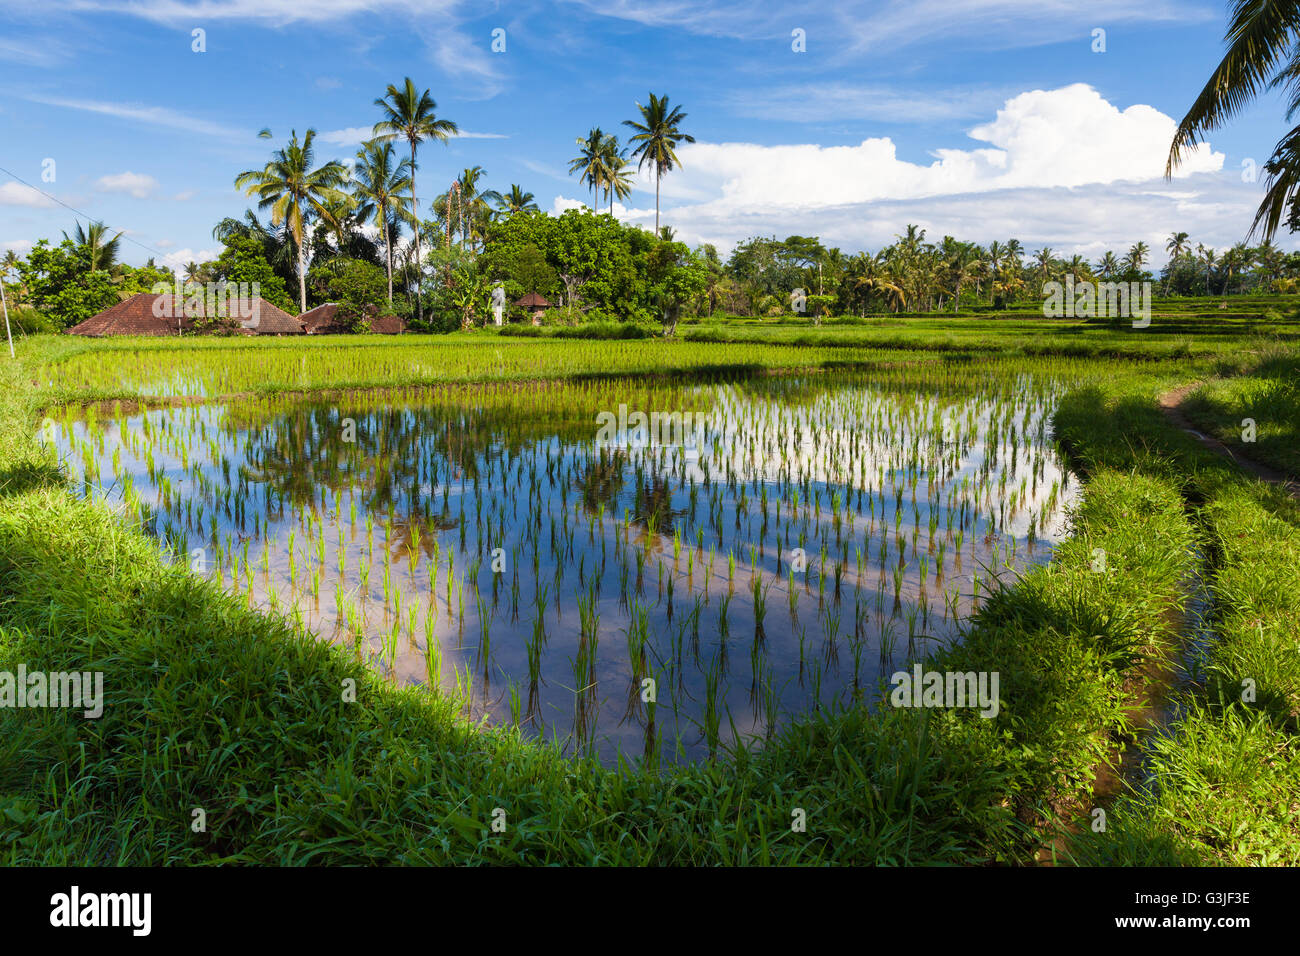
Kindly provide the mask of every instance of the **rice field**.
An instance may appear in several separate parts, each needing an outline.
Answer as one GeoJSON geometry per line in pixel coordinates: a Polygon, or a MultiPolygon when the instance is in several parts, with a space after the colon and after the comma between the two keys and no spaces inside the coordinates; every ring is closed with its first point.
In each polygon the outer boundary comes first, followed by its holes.
{"type": "MultiPolygon", "coordinates": [[[[345,646],[387,680],[456,700],[466,716],[556,741],[565,752],[649,764],[710,760],[737,743],[760,746],[794,717],[875,704],[882,678],[954,639],[989,589],[1049,557],[1064,534],[1076,485],[1057,450],[1049,423],[1067,377],[1051,362],[1037,369],[934,363],[919,366],[761,375],[725,375],[685,382],[597,378],[542,384],[494,383],[303,396],[271,394],[149,409],[119,402],[59,411],[42,429],[85,497],[105,500],[157,539],[173,560],[214,579],[251,605],[279,610],[324,639],[345,646]]],[[[206,363],[196,349],[184,375],[163,382],[146,360],[116,384],[149,394],[202,395],[245,391],[238,364],[206,363]]],[[[333,353],[267,349],[258,360],[307,364],[333,353]]],[[[401,348],[388,346],[385,361],[409,363],[401,348]]],[[[74,368],[62,372],[65,387],[85,383],[74,368]]],[[[617,353],[625,343],[592,343],[617,353]]],[[[522,359],[536,344],[508,353],[522,359]]]]}

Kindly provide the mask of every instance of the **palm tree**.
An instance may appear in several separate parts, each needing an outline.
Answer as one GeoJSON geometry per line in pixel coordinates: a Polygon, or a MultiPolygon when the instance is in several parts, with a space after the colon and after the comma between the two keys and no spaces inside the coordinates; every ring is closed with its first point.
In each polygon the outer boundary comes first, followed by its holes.
{"type": "Polygon", "coordinates": [[[599,127],[593,127],[586,138],[579,137],[574,141],[580,148],[579,155],[569,162],[569,174],[578,173],[580,183],[587,185],[592,190],[593,198],[604,185],[608,176],[606,165],[606,142],[608,138],[599,127]]]}
{"type": "Polygon", "coordinates": [[[1166,244],[1166,250],[1171,259],[1176,259],[1185,253],[1189,251],[1189,233],[1183,231],[1172,233],[1166,244]]]}
{"type": "Polygon", "coordinates": [[[1113,251],[1107,251],[1099,261],[1096,266],[1097,272],[1102,278],[1111,279],[1120,271],[1120,264],[1118,259],[1113,251]]]}
{"type": "Polygon", "coordinates": [[[632,151],[632,157],[638,159],[638,168],[642,168],[648,163],[654,167],[656,182],[656,209],[655,234],[659,234],[659,204],[660,182],[663,173],[670,171],[680,164],[675,151],[680,142],[695,143],[694,137],[680,131],[680,124],[686,117],[679,107],[669,108],[668,96],[658,97],[651,92],[648,106],[636,103],[642,117],[641,121],[625,120],[624,124],[637,132],[631,138],[631,142],[638,144],[632,151]]]}
{"type": "Polygon", "coordinates": [[[494,191],[479,192],[478,184],[485,172],[484,168],[477,165],[463,170],[459,179],[459,200],[461,204],[460,222],[462,237],[462,246],[468,242],[472,248],[476,232],[476,225],[482,221],[484,211],[488,209],[488,202],[497,200],[501,197],[494,191]]]}
{"type": "Polygon", "coordinates": [[[1044,247],[1035,254],[1034,259],[1038,266],[1040,281],[1045,282],[1050,276],[1052,271],[1053,255],[1053,250],[1049,247],[1044,247]]]}
{"type": "Polygon", "coordinates": [[[109,270],[115,263],[118,255],[121,236],[121,231],[111,238],[107,238],[108,227],[101,221],[91,221],[84,230],[80,222],[76,222],[73,235],[69,237],[67,233],[63,233],[65,239],[71,239],[78,248],[86,253],[88,257],[90,271],[109,270]]]}
{"type": "MultiPolygon", "coordinates": [[[[428,90],[418,93],[410,77],[406,77],[402,89],[390,84],[384,97],[375,100],[375,104],[383,111],[384,118],[375,124],[372,132],[378,139],[389,140],[400,137],[406,140],[410,149],[411,185],[412,215],[418,222],[418,204],[414,176],[418,143],[428,139],[437,140],[445,143],[451,135],[458,133],[458,127],[453,121],[436,118],[436,104],[428,90]]],[[[422,320],[422,307],[419,263],[421,262],[419,228],[415,232],[415,254],[417,266],[417,317],[422,320]]]]}
{"type": "Polygon", "coordinates": [[[500,212],[509,215],[524,211],[537,211],[538,207],[533,193],[524,191],[518,184],[512,184],[509,192],[497,198],[497,205],[500,212]]]}
{"type": "Polygon", "coordinates": [[[334,218],[329,204],[338,203],[350,204],[351,200],[343,190],[348,181],[348,170],[336,160],[331,160],[317,168],[314,164],[314,129],[309,128],[300,144],[295,130],[287,146],[276,151],[271,161],[261,170],[247,170],[235,178],[235,186],[250,196],[257,195],[260,209],[270,208],[272,226],[286,225],[298,249],[298,270],[301,310],[306,312],[306,261],[305,224],[313,215],[329,222],[334,218]]]}
{"type": "MultiPolygon", "coordinates": [[[[1300,6],[1293,0],[1234,0],[1225,37],[1230,47],[1181,122],[1170,146],[1165,175],[1170,178],[1184,150],[1193,147],[1207,131],[1221,127],[1261,93],[1279,87],[1287,90],[1288,119],[1300,108],[1300,62],[1296,55],[1296,44],[1300,36],[1300,6]]],[[[1269,175],[1264,196],[1251,226],[1251,235],[1263,228],[1263,238],[1272,238],[1289,207],[1289,221],[1295,224],[1300,216],[1297,192],[1300,187],[1300,125],[1284,135],[1263,167],[1269,175]]]]}
{"type": "Polygon", "coordinates": [[[634,173],[630,164],[627,160],[626,151],[619,146],[617,137],[609,135],[601,146],[602,159],[605,175],[605,189],[610,206],[610,215],[613,215],[614,199],[624,200],[632,193],[634,173]]]}
{"type": "Polygon", "coordinates": [[[414,224],[414,216],[409,207],[413,199],[402,194],[411,190],[411,164],[409,158],[396,162],[392,142],[371,140],[364,143],[357,154],[357,161],[354,171],[354,194],[359,202],[357,217],[363,221],[368,218],[381,230],[386,253],[387,267],[388,301],[393,302],[393,242],[395,237],[391,229],[394,219],[414,224]]]}
{"type": "Polygon", "coordinates": [[[1145,242],[1139,241],[1132,246],[1124,259],[1124,265],[1130,271],[1138,273],[1149,258],[1149,248],[1145,242]]]}
{"type": "Polygon", "coordinates": [[[1206,272],[1206,295],[1211,294],[1210,285],[1210,279],[1211,273],[1218,260],[1216,252],[1213,248],[1204,246],[1198,243],[1198,257],[1205,266],[1206,272]]]}

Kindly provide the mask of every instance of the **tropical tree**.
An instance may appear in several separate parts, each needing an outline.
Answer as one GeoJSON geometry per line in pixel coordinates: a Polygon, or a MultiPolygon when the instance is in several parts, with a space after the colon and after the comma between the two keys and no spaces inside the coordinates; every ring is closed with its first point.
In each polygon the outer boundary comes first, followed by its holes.
{"type": "Polygon", "coordinates": [[[1189,233],[1183,231],[1179,231],[1171,234],[1166,244],[1166,251],[1169,255],[1171,259],[1176,259],[1183,255],[1189,251],[1189,233]]]}
{"type": "Polygon", "coordinates": [[[375,226],[380,229],[385,249],[387,268],[387,293],[390,304],[393,300],[393,244],[396,238],[392,228],[403,221],[414,226],[415,218],[411,208],[414,199],[403,194],[411,191],[411,162],[408,158],[397,161],[391,141],[370,140],[364,143],[358,152],[354,172],[354,195],[358,202],[357,217],[362,220],[370,219],[375,226]]]}
{"type": "MultiPolygon", "coordinates": [[[[1233,0],[1225,38],[1229,48],[1178,126],[1170,148],[1165,174],[1169,178],[1185,152],[1199,142],[1206,132],[1223,126],[1265,90],[1285,89],[1288,120],[1300,109],[1300,4],[1295,0],[1233,0]]],[[[1283,134],[1263,168],[1268,174],[1263,198],[1252,223],[1250,234],[1261,231],[1265,239],[1273,236],[1285,213],[1290,230],[1300,229],[1300,125],[1283,134]]]]}
{"type": "Polygon", "coordinates": [[[120,230],[114,237],[108,238],[108,229],[102,221],[91,221],[85,229],[76,221],[72,238],[64,231],[64,239],[71,239],[77,249],[88,258],[88,271],[110,270],[115,263],[119,252],[120,239],[123,234],[120,230]]]}
{"type": "Polygon", "coordinates": [[[587,186],[593,193],[593,209],[595,205],[594,197],[606,183],[609,173],[606,165],[608,136],[598,127],[593,127],[586,138],[579,137],[574,141],[580,150],[578,156],[570,161],[569,172],[578,174],[579,182],[587,186]]]}
{"type": "Polygon", "coordinates": [[[613,215],[614,199],[625,200],[631,194],[635,175],[632,166],[627,160],[626,151],[620,147],[617,137],[609,135],[601,146],[601,159],[605,175],[605,190],[609,203],[610,215],[613,215]]]}
{"type": "MultiPolygon", "coordinates": [[[[411,212],[417,223],[419,210],[414,176],[417,165],[417,146],[425,140],[436,140],[444,143],[459,131],[455,122],[436,117],[437,104],[427,89],[419,94],[410,77],[406,77],[402,88],[390,84],[383,98],[376,99],[375,104],[383,113],[383,118],[373,127],[373,135],[381,140],[405,139],[410,148],[411,212]]],[[[415,232],[415,260],[417,268],[417,318],[423,319],[419,280],[422,270],[418,267],[421,260],[419,228],[415,232]]]]}
{"type": "Polygon", "coordinates": [[[533,193],[524,191],[518,184],[512,184],[509,191],[503,195],[498,195],[497,201],[497,207],[500,213],[508,215],[524,211],[537,211],[538,207],[533,193]]]}
{"type": "Polygon", "coordinates": [[[1141,271],[1142,268],[1149,259],[1149,247],[1145,242],[1139,241],[1132,246],[1124,259],[1124,263],[1126,270],[1136,273],[1141,271]]]}
{"type": "Polygon", "coordinates": [[[1111,279],[1119,273],[1120,269],[1120,263],[1118,258],[1113,251],[1107,251],[1102,258],[1097,264],[1097,272],[1102,278],[1111,279]]]}
{"type": "Polygon", "coordinates": [[[298,273],[301,311],[306,311],[306,285],[307,257],[304,231],[307,221],[314,216],[330,221],[335,215],[329,210],[332,203],[350,204],[351,200],[343,190],[348,182],[348,169],[334,159],[316,168],[314,146],[315,130],[309,127],[300,143],[294,130],[288,144],[274,153],[271,161],[261,170],[247,170],[235,178],[235,186],[250,196],[257,196],[260,209],[270,208],[272,226],[284,225],[292,236],[298,251],[298,273]]]}
{"type": "Polygon", "coordinates": [[[659,234],[660,181],[663,174],[681,165],[675,151],[679,143],[695,143],[694,137],[681,131],[680,125],[687,115],[678,107],[670,108],[668,96],[659,97],[650,92],[648,105],[636,104],[641,114],[641,120],[625,120],[624,124],[635,131],[630,142],[637,144],[632,150],[631,157],[638,160],[638,168],[643,168],[648,164],[654,168],[656,184],[656,204],[655,235],[659,234]]]}
{"type": "Polygon", "coordinates": [[[1210,283],[1210,277],[1212,272],[1218,261],[1218,257],[1216,252],[1213,248],[1204,246],[1198,243],[1198,258],[1205,265],[1206,287],[1206,295],[1211,294],[1210,283]]]}

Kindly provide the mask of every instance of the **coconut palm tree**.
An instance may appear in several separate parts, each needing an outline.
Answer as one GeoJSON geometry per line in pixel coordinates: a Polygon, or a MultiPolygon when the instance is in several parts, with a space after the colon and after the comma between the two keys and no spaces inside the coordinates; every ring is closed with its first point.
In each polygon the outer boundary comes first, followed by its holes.
{"type": "Polygon", "coordinates": [[[1177,258],[1189,251],[1189,233],[1183,231],[1179,231],[1171,234],[1166,244],[1166,250],[1172,260],[1177,258]]]}
{"type": "Polygon", "coordinates": [[[1098,262],[1096,268],[1098,275],[1103,278],[1110,279],[1119,273],[1120,269],[1120,265],[1117,255],[1112,251],[1107,251],[1098,262]]]}
{"type": "Polygon", "coordinates": [[[1044,247],[1035,254],[1034,259],[1037,264],[1040,282],[1045,282],[1049,279],[1052,272],[1053,258],[1053,250],[1049,247],[1044,247]]]}
{"type": "Polygon", "coordinates": [[[460,223],[462,236],[462,246],[469,244],[471,249],[479,232],[477,227],[485,221],[485,215],[489,210],[489,203],[500,199],[500,195],[494,191],[479,191],[478,185],[485,172],[484,168],[478,165],[463,170],[459,178],[460,223]]]}
{"type": "Polygon", "coordinates": [[[409,158],[397,161],[392,143],[388,141],[371,140],[362,144],[354,169],[354,195],[358,201],[357,217],[362,220],[370,219],[380,230],[385,248],[387,266],[388,302],[393,302],[393,243],[397,237],[391,229],[395,224],[404,221],[415,227],[415,218],[410,208],[414,198],[403,194],[411,191],[411,164],[409,158]]]}
{"type": "MultiPolygon", "coordinates": [[[[435,140],[445,143],[450,136],[459,132],[456,122],[436,117],[437,104],[427,89],[419,94],[410,77],[406,77],[402,88],[390,84],[383,98],[376,99],[375,104],[383,113],[383,118],[374,125],[373,133],[376,138],[387,140],[402,138],[410,145],[411,213],[418,222],[418,204],[414,174],[417,167],[417,146],[425,140],[435,140]]],[[[415,256],[417,267],[417,317],[422,320],[422,307],[420,275],[420,237],[418,227],[415,231],[415,256]]]]}
{"type": "MultiPolygon", "coordinates": [[[[1194,147],[1207,131],[1220,128],[1264,91],[1280,87],[1286,90],[1287,117],[1292,118],[1300,107],[1300,63],[1296,46],[1300,38],[1300,4],[1294,0],[1233,0],[1225,36],[1229,48],[1182,120],[1172,140],[1165,173],[1170,178],[1184,151],[1194,147]]],[[[1286,212],[1290,223],[1296,223],[1300,215],[1300,125],[1283,135],[1263,169],[1269,174],[1264,195],[1249,231],[1252,235],[1261,230],[1265,239],[1273,236],[1286,212]]]]}
{"type": "Polygon", "coordinates": [[[625,120],[623,124],[636,131],[630,141],[637,144],[632,150],[631,157],[638,160],[638,169],[648,164],[653,165],[656,181],[656,208],[655,235],[659,232],[660,181],[663,174],[672,170],[680,163],[675,151],[680,143],[695,143],[694,137],[681,131],[680,125],[687,115],[678,107],[670,108],[668,96],[658,97],[651,92],[648,105],[636,104],[641,114],[641,121],[625,120]]]}
{"type": "Polygon", "coordinates": [[[509,192],[502,196],[498,197],[497,204],[499,212],[506,215],[512,215],[517,212],[528,211],[538,211],[538,206],[533,193],[524,191],[518,184],[512,184],[509,192]]]}
{"type": "Polygon", "coordinates": [[[570,161],[569,168],[570,174],[577,173],[580,181],[591,189],[593,196],[593,209],[595,205],[594,197],[604,185],[609,174],[606,165],[606,142],[608,138],[599,127],[593,127],[586,138],[579,137],[575,141],[580,150],[579,155],[570,161]]]}
{"type": "Polygon", "coordinates": [[[119,251],[121,231],[111,238],[107,237],[108,229],[102,221],[91,221],[84,230],[80,222],[76,222],[73,235],[69,237],[67,233],[63,233],[65,239],[71,239],[80,251],[85,252],[89,258],[89,271],[108,270],[115,264],[119,251]]]}
{"type": "Polygon", "coordinates": [[[329,222],[334,218],[329,205],[337,203],[350,206],[351,200],[343,190],[348,182],[348,170],[339,162],[333,159],[316,168],[313,142],[316,130],[309,128],[300,142],[294,130],[288,144],[274,153],[271,161],[261,170],[247,170],[235,178],[235,186],[250,196],[258,196],[260,209],[270,208],[272,226],[284,225],[292,236],[298,251],[298,272],[301,310],[306,311],[306,280],[307,258],[305,227],[310,218],[317,217],[329,222]]]}
{"type": "Polygon", "coordinates": [[[609,204],[610,215],[613,215],[614,199],[624,200],[631,194],[635,175],[631,165],[627,160],[626,151],[620,147],[617,137],[610,134],[601,147],[603,165],[605,174],[605,189],[609,204]]]}
{"type": "Polygon", "coordinates": [[[1139,241],[1132,246],[1124,259],[1124,264],[1127,270],[1138,273],[1149,259],[1149,247],[1145,242],[1139,241]]]}
{"type": "Polygon", "coordinates": [[[1211,273],[1218,261],[1218,257],[1216,252],[1213,248],[1204,246],[1198,243],[1197,249],[1198,255],[1198,259],[1205,265],[1206,285],[1206,295],[1211,294],[1210,283],[1210,279],[1211,273]]]}

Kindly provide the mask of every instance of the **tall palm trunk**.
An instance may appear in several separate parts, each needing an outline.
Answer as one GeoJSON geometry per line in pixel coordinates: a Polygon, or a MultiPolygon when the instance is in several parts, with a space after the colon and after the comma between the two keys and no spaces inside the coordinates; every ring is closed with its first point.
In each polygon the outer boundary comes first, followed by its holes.
{"type": "Polygon", "coordinates": [[[391,229],[386,216],[386,209],[380,211],[384,216],[384,236],[387,264],[387,274],[388,300],[391,307],[393,298],[393,274],[392,241],[391,229]]]}
{"type": "Polygon", "coordinates": [[[660,229],[659,220],[660,188],[660,168],[656,163],[656,219],[655,234],[658,238],[660,229]]]}
{"type": "Polygon", "coordinates": [[[299,260],[298,269],[300,292],[300,312],[305,313],[307,310],[306,301],[305,278],[306,268],[305,243],[301,238],[298,243],[298,258],[299,260]]]}
{"type": "Polygon", "coordinates": [[[414,219],[415,246],[416,260],[416,281],[417,319],[422,322],[422,277],[418,209],[418,200],[416,192],[415,175],[416,149],[415,140],[410,140],[411,158],[411,184],[412,212],[414,219]]]}

